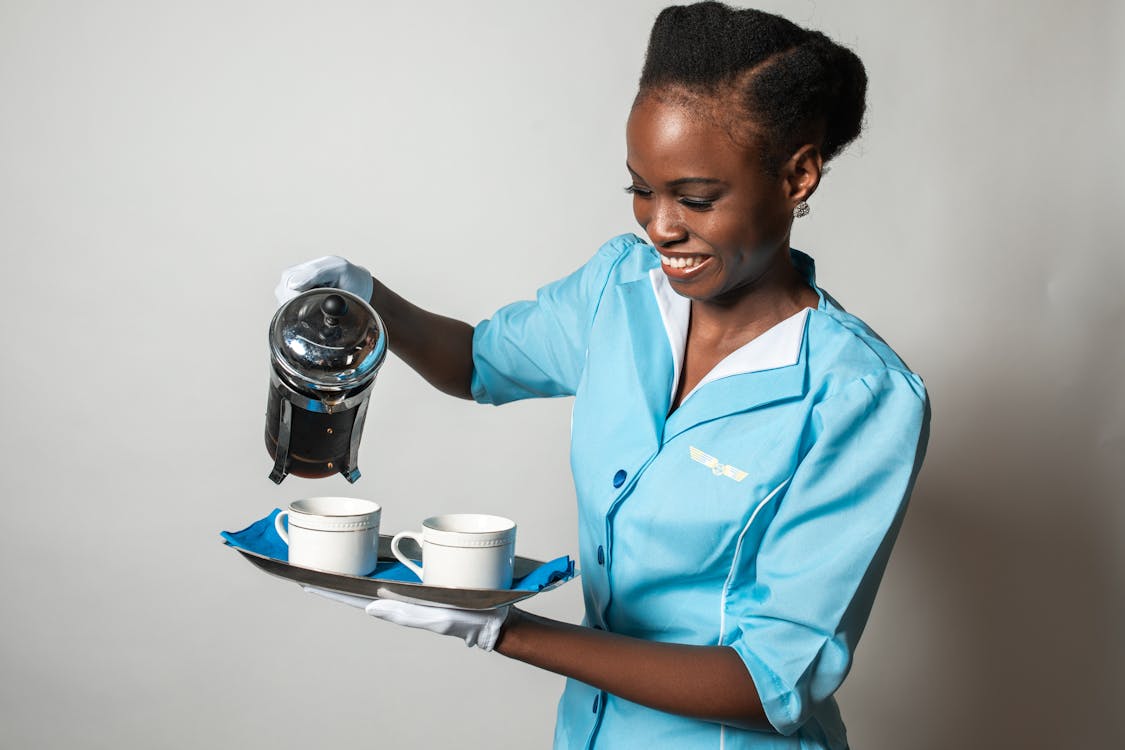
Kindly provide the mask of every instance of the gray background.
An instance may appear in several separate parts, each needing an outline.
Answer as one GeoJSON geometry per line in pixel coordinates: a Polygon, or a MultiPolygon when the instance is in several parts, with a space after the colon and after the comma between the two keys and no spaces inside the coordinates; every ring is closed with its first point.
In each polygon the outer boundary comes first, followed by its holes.
{"type": "MultiPolygon", "coordinates": [[[[479,509],[517,518],[522,555],[575,552],[575,518],[567,458],[569,402],[558,399],[491,409],[442,397],[391,357],[376,388],[360,461],[365,476],[354,489],[338,478],[271,485],[262,440],[272,288],[283,266],[329,252],[352,256],[416,303],[474,322],[579,265],[608,237],[634,228],[625,186],[623,128],[652,18],[662,3],[135,2],[0,2],[0,314],[4,322],[0,443],[0,745],[6,748],[377,747],[547,747],[562,679],[438,636],[377,622],[260,573],[220,544],[219,537],[302,495],[356,493],[384,504],[383,531],[413,527],[432,512],[479,509]]],[[[857,49],[872,78],[866,135],[833,166],[793,239],[817,258],[820,283],[885,336],[929,384],[934,410],[932,448],[852,674],[839,696],[857,749],[1121,746],[1125,461],[1125,258],[1123,244],[1125,98],[1122,3],[902,2],[765,3],[857,49]]],[[[530,610],[572,621],[581,617],[578,584],[535,599],[530,610]]]]}

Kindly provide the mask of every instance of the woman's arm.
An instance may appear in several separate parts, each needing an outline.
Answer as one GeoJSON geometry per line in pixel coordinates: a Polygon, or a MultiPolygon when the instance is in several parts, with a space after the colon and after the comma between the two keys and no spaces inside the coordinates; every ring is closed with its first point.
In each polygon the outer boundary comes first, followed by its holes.
{"type": "Polygon", "coordinates": [[[466,399],[471,399],[471,380],[473,371],[472,344],[474,328],[469,324],[426,311],[402,298],[377,280],[373,278],[372,304],[386,325],[390,349],[432,385],[447,394],[466,399]]]}
{"type": "Polygon", "coordinates": [[[696,646],[654,642],[546,619],[512,607],[494,649],[508,657],[572,678],[630,701],[666,712],[761,731],[774,731],[766,716],[753,681],[744,663],[733,649],[723,646],[696,646]]]}

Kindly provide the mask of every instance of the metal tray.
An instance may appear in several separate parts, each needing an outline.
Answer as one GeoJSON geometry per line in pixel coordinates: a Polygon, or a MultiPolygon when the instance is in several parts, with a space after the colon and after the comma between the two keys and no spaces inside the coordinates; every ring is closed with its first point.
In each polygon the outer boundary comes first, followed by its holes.
{"type": "MultiPolygon", "coordinates": [[[[300,567],[236,547],[232,547],[256,567],[272,575],[302,584],[369,598],[405,599],[468,610],[490,610],[518,602],[562,585],[566,580],[550,584],[537,591],[478,589],[458,589],[429,586],[419,583],[379,580],[366,577],[335,573],[300,567]]],[[[521,578],[545,563],[543,561],[515,556],[513,574],[515,578],[521,578]]],[[[420,559],[421,552],[415,540],[403,539],[399,546],[401,552],[412,559],[420,559]]],[[[390,548],[391,536],[381,535],[378,556],[380,560],[395,561],[390,548]]]]}

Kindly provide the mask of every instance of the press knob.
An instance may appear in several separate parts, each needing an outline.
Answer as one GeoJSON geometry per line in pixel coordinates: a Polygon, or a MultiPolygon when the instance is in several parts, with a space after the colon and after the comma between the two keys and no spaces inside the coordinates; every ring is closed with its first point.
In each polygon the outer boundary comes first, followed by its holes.
{"type": "MultiPolygon", "coordinates": [[[[326,323],[328,318],[338,318],[347,313],[348,308],[346,300],[340,295],[334,294],[326,297],[321,306],[321,310],[324,314],[326,318],[326,323]]],[[[329,325],[335,325],[335,320],[329,325]]]]}

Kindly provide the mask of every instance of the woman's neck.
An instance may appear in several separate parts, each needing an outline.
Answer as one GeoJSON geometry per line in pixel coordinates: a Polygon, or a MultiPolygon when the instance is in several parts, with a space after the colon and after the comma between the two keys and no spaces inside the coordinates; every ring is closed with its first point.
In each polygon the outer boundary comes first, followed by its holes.
{"type": "Polygon", "coordinates": [[[819,296],[793,265],[787,244],[776,252],[770,264],[759,277],[722,301],[706,301],[692,300],[691,309],[690,335],[697,344],[704,344],[721,350],[734,351],[760,334],[804,308],[818,306],[819,296]]]}

